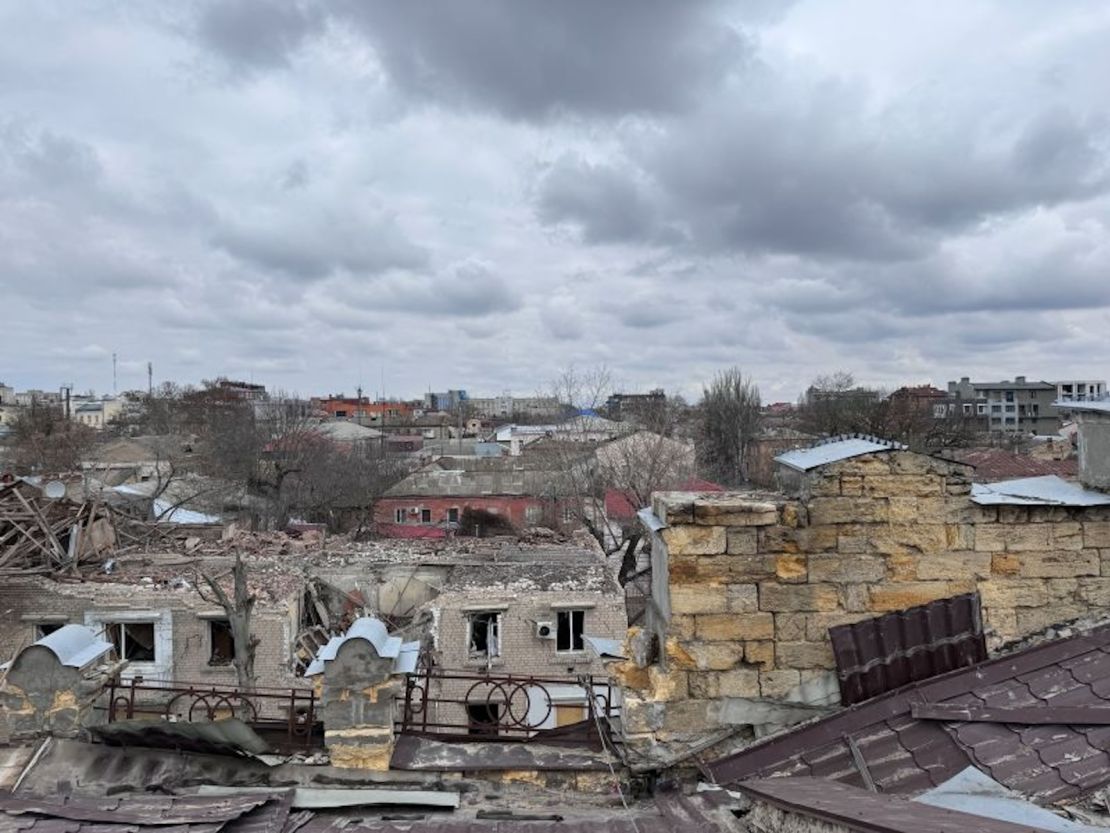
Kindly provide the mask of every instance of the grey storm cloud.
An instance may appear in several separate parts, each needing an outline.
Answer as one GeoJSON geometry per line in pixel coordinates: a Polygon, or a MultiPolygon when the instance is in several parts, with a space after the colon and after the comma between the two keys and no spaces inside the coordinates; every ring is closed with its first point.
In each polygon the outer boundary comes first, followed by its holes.
{"type": "Polygon", "coordinates": [[[543,117],[562,112],[609,115],[639,112],[683,110],[711,89],[749,52],[745,36],[713,14],[722,4],[705,0],[676,3],[666,0],[559,0],[486,0],[476,3],[433,0],[416,3],[396,3],[389,0],[349,0],[349,17],[375,46],[392,81],[406,94],[447,103],[487,107],[513,118],[543,117]]]}
{"type": "Polygon", "coordinates": [[[849,15],[839,0],[421,0],[200,0],[143,6],[76,0],[71,4],[0,3],[0,293],[9,344],[32,345],[51,332],[50,350],[9,350],[0,375],[18,386],[105,386],[112,352],[128,374],[153,360],[162,378],[241,374],[308,393],[353,387],[361,364],[405,367],[404,379],[484,393],[535,390],[562,365],[608,363],[632,386],[667,386],[694,398],[716,366],[740,362],[777,398],[791,399],[815,374],[844,366],[867,380],[902,382],[951,371],[1105,376],[1110,334],[1110,108],[1100,91],[1110,73],[1110,24],[1098,3],[984,0],[971,11],[961,0],[855,0],[849,15]]]}
{"type": "Polygon", "coordinates": [[[204,47],[224,57],[234,68],[261,70],[284,66],[292,54],[309,39],[321,32],[327,20],[323,9],[318,3],[299,0],[207,0],[200,6],[195,22],[195,37],[204,47]]]}
{"type": "Polygon", "coordinates": [[[262,216],[250,223],[228,222],[213,235],[213,243],[231,254],[260,268],[279,272],[291,277],[307,280],[322,278],[339,271],[361,274],[376,274],[395,268],[416,268],[426,264],[427,253],[408,239],[392,218],[385,216],[362,218],[352,212],[341,214],[326,213],[307,216],[292,213],[281,216],[262,216]]]}

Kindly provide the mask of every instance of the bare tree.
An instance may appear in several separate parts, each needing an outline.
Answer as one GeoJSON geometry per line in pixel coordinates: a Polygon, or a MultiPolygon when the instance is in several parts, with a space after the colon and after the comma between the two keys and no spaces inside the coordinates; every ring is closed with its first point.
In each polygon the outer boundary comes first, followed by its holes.
{"type": "Polygon", "coordinates": [[[67,419],[60,406],[47,406],[42,404],[26,409],[12,423],[12,457],[17,471],[41,473],[58,473],[76,470],[96,439],[96,431],[89,426],[67,419]]]}
{"type": "Polygon", "coordinates": [[[230,571],[231,580],[231,596],[220,582],[227,578],[228,573],[214,577],[206,573],[196,573],[195,580],[198,593],[205,602],[219,606],[226,616],[233,641],[233,652],[232,663],[236,671],[239,688],[245,691],[253,690],[256,682],[255,665],[256,648],[260,640],[252,633],[251,622],[256,596],[250,592],[247,579],[247,570],[240,553],[236,550],[234,563],[230,571]]]}
{"type": "Polygon", "coordinates": [[[679,488],[695,474],[693,443],[675,438],[675,426],[686,411],[684,403],[667,402],[651,411],[650,429],[631,423],[613,423],[597,415],[612,391],[611,375],[604,367],[583,371],[572,368],[559,375],[553,391],[567,406],[568,419],[558,425],[551,436],[539,442],[534,454],[546,454],[549,462],[548,488],[555,504],[588,530],[608,555],[622,550],[621,583],[634,571],[640,531],[635,521],[624,516],[612,517],[606,509],[606,497],[610,495],[618,506],[638,508],[649,505],[652,492],[679,488]]]}
{"type": "Polygon", "coordinates": [[[748,480],[747,455],[751,442],[759,430],[761,402],[758,387],[736,367],[719,372],[704,389],[701,405],[701,427],[698,445],[699,460],[702,471],[711,479],[728,486],[740,485],[748,480]]]}

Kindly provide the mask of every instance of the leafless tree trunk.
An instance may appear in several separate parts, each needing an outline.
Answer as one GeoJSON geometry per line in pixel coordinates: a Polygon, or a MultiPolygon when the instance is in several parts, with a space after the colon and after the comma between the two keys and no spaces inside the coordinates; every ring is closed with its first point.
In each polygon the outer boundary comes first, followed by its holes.
{"type": "Polygon", "coordinates": [[[232,596],[228,595],[219,580],[225,576],[213,577],[206,573],[199,574],[197,589],[202,599],[211,604],[217,604],[222,608],[227,618],[233,641],[233,665],[236,671],[240,690],[252,691],[256,683],[255,654],[259,640],[251,632],[251,620],[256,598],[249,590],[247,580],[247,570],[240,553],[236,551],[234,564],[231,571],[232,581],[232,596]],[[210,595],[205,593],[201,586],[207,587],[210,595]]]}

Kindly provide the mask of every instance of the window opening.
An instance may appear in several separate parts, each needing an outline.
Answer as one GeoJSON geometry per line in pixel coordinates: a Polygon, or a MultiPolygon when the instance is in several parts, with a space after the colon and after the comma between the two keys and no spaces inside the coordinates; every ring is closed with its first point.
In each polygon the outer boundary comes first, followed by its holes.
{"type": "Polygon", "coordinates": [[[499,732],[499,724],[502,704],[496,703],[468,703],[466,707],[468,722],[468,734],[476,736],[496,736],[499,732]]]}
{"type": "Polygon", "coordinates": [[[557,651],[580,651],[584,649],[583,635],[584,631],[584,610],[559,610],[557,614],[557,651]]]}
{"type": "Polygon", "coordinates": [[[139,662],[156,662],[155,635],[154,622],[113,622],[105,624],[105,632],[108,639],[115,646],[117,654],[121,659],[139,662]]]}
{"type": "Polygon", "coordinates": [[[500,656],[500,612],[490,611],[474,613],[469,618],[468,638],[469,648],[469,655],[473,658],[493,657],[500,656]]]}
{"type": "Polygon", "coordinates": [[[231,664],[234,657],[234,641],[230,625],[227,620],[209,620],[210,655],[208,664],[212,666],[221,666],[231,664]]]}

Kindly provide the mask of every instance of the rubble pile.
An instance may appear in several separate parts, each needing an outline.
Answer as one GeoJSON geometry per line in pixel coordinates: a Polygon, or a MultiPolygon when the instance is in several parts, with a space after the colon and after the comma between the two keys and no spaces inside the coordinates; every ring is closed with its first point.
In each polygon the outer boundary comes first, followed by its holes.
{"type": "Polygon", "coordinates": [[[23,482],[16,481],[0,488],[0,574],[15,574],[76,572],[85,563],[97,561],[102,554],[116,549],[117,537],[112,509],[98,501],[88,501],[80,504],[66,500],[48,500],[35,488],[23,482]]]}

